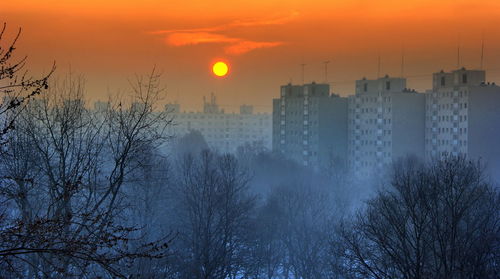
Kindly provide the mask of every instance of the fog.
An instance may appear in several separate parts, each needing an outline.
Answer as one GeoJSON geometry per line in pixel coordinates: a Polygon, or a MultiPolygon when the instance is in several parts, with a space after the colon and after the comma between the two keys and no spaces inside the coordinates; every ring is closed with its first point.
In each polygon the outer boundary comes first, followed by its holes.
{"type": "Polygon", "coordinates": [[[150,76],[138,77],[130,92],[136,98],[128,106],[119,99],[91,109],[85,101],[85,80],[80,76],[71,74],[53,79],[46,90],[30,102],[7,113],[6,117],[15,117],[16,127],[5,134],[1,164],[2,176],[2,267],[7,277],[37,277],[98,276],[146,278],[270,278],[324,278],[333,274],[330,262],[330,242],[336,225],[344,217],[356,210],[364,199],[373,194],[376,188],[370,183],[358,181],[344,172],[308,169],[266,149],[258,142],[241,146],[235,154],[225,154],[209,149],[200,132],[194,131],[176,139],[163,132],[175,122],[168,113],[155,110],[155,103],[162,91],[158,76],[153,72],[150,76]]]}
{"type": "Polygon", "coordinates": [[[200,132],[193,131],[181,137],[173,137],[165,132],[176,122],[168,112],[158,108],[165,91],[160,76],[154,69],[150,74],[133,78],[125,95],[111,95],[108,102],[92,107],[87,101],[84,77],[76,74],[30,78],[19,72],[23,65],[7,63],[12,47],[0,61],[0,89],[5,96],[0,109],[2,120],[0,166],[0,278],[7,278],[281,278],[494,278],[499,274],[500,238],[500,195],[495,182],[480,162],[457,156],[448,156],[439,161],[423,163],[411,157],[402,158],[384,171],[362,178],[343,168],[331,167],[308,168],[298,164],[256,142],[240,146],[234,155],[210,149],[200,132]]]}

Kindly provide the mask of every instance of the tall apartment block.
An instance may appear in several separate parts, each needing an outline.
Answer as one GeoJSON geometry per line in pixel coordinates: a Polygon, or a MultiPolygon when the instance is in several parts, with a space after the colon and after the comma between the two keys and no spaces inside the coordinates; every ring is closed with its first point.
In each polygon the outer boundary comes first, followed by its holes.
{"type": "Polygon", "coordinates": [[[387,76],[373,80],[364,79],[356,81],[355,95],[349,96],[348,111],[348,139],[349,167],[356,175],[369,175],[374,171],[381,170],[396,160],[408,156],[414,155],[423,157],[425,146],[424,142],[425,124],[425,95],[406,88],[406,79],[387,76]]]}
{"type": "Polygon", "coordinates": [[[281,153],[301,164],[319,169],[336,165],[345,165],[347,153],[347,99],[334,94],[330,94],[330,88],[328,84],[319,84],[314,83],[299,85],[288,84],[281,87],[279,99],[273,99],[273,150],[281,153]]]}
{"type": "Polygon", "coordinates": [[[481,159],[490,167],[500,171],[500,87],[494,84],[485,82],[485,70],[468,70],[464,68],[449,72],[433,73],[433,90],[426,92],[426,159],[438,159],[446,155],[465,155],[472,159],[481,159]]]}
{"type": "Polygon", "coordinates": [[[173,117],[173,125],[169,126],[167,134],[177,137],[181,137],[193,130],[199,131],[202,135],[210,148],[223,153],[232,153],[236,152],[238,147],[245,144],[260,143],[267,149],[271,149],[271,115],[267,113],[253,113],[253,106],[245,105],[240,106],[240,113],[226,113],[220,108],[216,102],[216,98],[213,94],[208,102],[204,97],[204,106],[202,112],[182,112],[179,104],[168,104],[164,107],[173,117]]]}

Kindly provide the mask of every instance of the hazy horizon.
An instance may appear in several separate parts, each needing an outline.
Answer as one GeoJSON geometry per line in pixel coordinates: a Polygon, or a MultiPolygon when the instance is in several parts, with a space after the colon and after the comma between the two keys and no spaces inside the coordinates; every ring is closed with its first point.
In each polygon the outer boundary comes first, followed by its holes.
{"type": "Polygon", "coordinates": [[[235,0],[231,1],[169,0],[6,0],[0,6],[0,118],[0,278],[57,278],[259,279],[498,278],[500,266],[500,0],[352,0],[235,0]]]}
{"type": "Polygon", "coordinates": [[[22,0],[3,4],[0,19],[8,24],[6,38],[11,40],[20,26],[23,30],[16,53],[28,55],[28,66],[32,73],[48,72],[54,60],[58,64],[57,75],[63,75],[70,69],[86,76],[89,98],[106,100],[108,93],[127,89],[127,78],[148,73],[154,65],[163,72],[163,80],[168,92],[166,102],[179,102],[185,110],[202,110],[202,97],[214,92],[217,96],[220,106],[229,112],[238,110],[240,104],[253,104],[256,112],[271,112],[271,99],[278,95],[280,85],[290,82],[297,84],[302,83],[300,64],[305,63],[305,82],[325,82],[324,61],[328,61],[328,81],[333,92],[346,96],[354,93],[354,81],[363,77],[376,78],[378,70],[378,56],[380,56],[380,75],[401,76],[401,55],[404,49],[404,75],[408,80],[408,87],[421,91],[431,88],[431,74],[442,69],[448,71],[457,68],[457,49],[460,45],[460,66],[473,69],[480,68],[481,44],[484,40],[484,67],[488,81],[500,82],[500,48],[500,4],[495,1],[404,1],[385,1],[374,3],[367,1],[253,1],[219,2],[210,4],[193,1],[142,1],[140,5],[115,1],[73,1],[69,3],[46,1],[22,0]],[[224,59],[230,63],[230,74],[223,79],[214,77],[210,70],[211,63],[217,59],[224,59]]]}

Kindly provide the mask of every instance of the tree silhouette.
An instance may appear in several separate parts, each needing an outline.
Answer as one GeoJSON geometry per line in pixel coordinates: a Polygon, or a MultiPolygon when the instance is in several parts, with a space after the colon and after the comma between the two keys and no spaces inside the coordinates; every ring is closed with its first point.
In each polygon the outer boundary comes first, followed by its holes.
{"type": "Polygon", "coordinates": [[[21,34],[21,27],[12,42],[3,46],[4,36],[8,25],[4,23],[0,32],[0,94],[4,95],[0,107],[0,113],[3,123],[0,127],[0,140],[11,130],[15,128],[15,121],[19,114],[30,99],[40,94],[43,90],[48,88],[48,82],[49,78],[55,70],[55,62],[48,74],[38,79],[29,76],[28,72],[25,68],[27,60],[26,56],[16,61],[13,61],[13,55],[15,51],[17,42],[21,34]]]}
{"type": "Polygon", "coordinates": [[[498,261],[500,254],[500,194],[487,180],[480,165],[463,157],[450,157],[425,167],[415,164],[408,164],[396,170],[389,188],[381,192],[366,204],[366,209],[359,212],[352,222],[345,222],[340,230],[340,238],[336,244],[341,260],[338,267],[348,278],[497,278],[499,271],[498,261]]]}

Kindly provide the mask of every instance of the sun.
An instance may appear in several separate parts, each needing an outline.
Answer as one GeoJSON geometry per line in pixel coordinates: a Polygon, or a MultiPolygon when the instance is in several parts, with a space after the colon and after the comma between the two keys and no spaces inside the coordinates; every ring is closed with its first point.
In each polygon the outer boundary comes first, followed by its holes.
{"type": "Polygon", "coordinates": [[[229,69],[228,65],[225,62],[219,61],[215,63],[214,63],[212,67],[212,70],[215,75],[219,77],[223,77],[226,76],[229,70],[229,69]]]}

